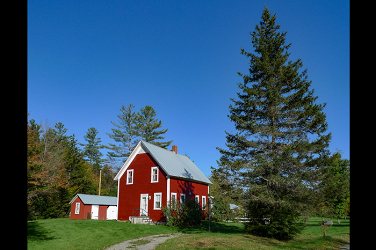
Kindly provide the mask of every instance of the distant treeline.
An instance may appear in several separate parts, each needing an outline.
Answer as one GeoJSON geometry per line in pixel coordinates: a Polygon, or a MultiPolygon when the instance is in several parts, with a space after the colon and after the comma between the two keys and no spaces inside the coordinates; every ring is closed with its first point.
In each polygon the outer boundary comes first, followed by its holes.
{"type": "Polygon", "coordinates": [[[156,111],[150,106],[146,106],[136,113],[131,110],[135,107],[131,104],[128,108],[122,107],[118,116],[119,123],[111,122],[116,128],[112,129],[112,133],[105,133],[120,144],[101,145],[101,139],[97,138],[98,130],[93,127],[89,128],[84,138],[86,143],[78,143],[74,135],[67,135],[68,129],[60,122],[51,127],[48,123],[38,125],[34,119],[28,120],[27,125],[27,220],[68,217],[70,210],[70,201],[77,193],[92,194],[98,194],[99,184],[99,175],[101,169],[101,195],[110,196],[117,196],[117,182],[113,180],[121,165],[127,158],[140,139],[144,140],[159,146],[166,147],[173,141],[163,142],[156,141],[165,138],[160,135],[167,133],[167,129],[157,130],[163,125],[160,120],[155,119],[156,111]],[[103,155],[99,150],[103,148],[108,148],[107,158],[103,160],[103,155]]]}

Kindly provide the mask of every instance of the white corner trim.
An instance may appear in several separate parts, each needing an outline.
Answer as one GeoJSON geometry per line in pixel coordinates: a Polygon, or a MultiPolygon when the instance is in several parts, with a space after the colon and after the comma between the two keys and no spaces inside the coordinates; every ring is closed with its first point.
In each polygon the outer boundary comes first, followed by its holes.
{"type": "Polygon", "coordinates": [[[169,204],[170,200],[170,177],[167,177],[167,203],[165,204],[169,204]]]}
{"type": "MultiPolygon", "coordinates": [[[[117,207],[118,211],[119,211],[118,207],[119,209],[119,196],[120,182],[120,178],[118,179],[117,194],[117,207]]],[[[116,219],[119,220],[118,215],[119,214],[117,211],[116,219]]]]}

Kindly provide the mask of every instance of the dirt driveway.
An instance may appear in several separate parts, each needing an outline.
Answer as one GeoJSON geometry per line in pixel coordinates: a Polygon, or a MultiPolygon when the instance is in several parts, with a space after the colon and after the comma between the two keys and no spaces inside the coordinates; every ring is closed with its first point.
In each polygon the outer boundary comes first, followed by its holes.
{"type": "Polygon", "coordinates": [[[112,246],[106,249],[107,250],[121,250],[125,249],[127,250],[131,249],[148,250],[154,249],[157,245],[162,243],[169,239],[179,236],[182,233],[176,233],[174,234],[166,234],[154,235],[143,237],[136,239],[134,239],[128,240],[112,246]]]}

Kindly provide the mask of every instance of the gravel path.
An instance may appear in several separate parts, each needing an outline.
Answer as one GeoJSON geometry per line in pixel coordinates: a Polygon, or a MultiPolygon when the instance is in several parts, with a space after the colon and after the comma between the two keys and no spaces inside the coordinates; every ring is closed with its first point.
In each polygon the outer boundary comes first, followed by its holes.
{"type": "Polygon", "coordinates": [[[123,242],[112,246],[106,249],[107,250],[124,250],[122,249],[128,250],[132,249],[147,250],[155,249],[155,247],[159,244],[164,242],[169,239],[179,236],[182,233],[176,233],[174,234],[166,234],[154,235],[143,237],[137,239],[133,239],[129,240],[123,242]]]}
{"type": "Polygon", "coordinates": [[[350,243],[348,243],[344,245],[339,248],[341,250],[349,250],[350,248],[350,243]]]}

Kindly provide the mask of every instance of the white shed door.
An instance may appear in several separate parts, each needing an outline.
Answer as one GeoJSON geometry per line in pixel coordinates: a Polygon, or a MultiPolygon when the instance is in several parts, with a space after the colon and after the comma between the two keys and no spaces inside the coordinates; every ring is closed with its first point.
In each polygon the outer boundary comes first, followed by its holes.
{"type": "Polygon", "coordinates": [[[99,205],[92,205],[91,215],[91,219],[99,220],[98,219],[99,205]]]}
{"type": "Polygon", "coordinates": [[[117,218],[117,206],[109,206],[107,209],[107,220],[116,220],[117,218]]]}

